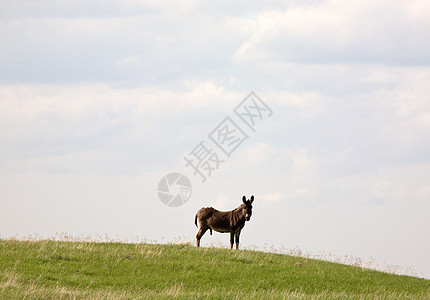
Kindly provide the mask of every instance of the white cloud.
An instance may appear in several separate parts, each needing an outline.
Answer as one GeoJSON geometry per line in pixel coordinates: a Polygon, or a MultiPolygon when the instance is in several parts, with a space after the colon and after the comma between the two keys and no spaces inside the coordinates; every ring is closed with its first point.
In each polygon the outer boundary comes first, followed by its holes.
{"type": "MultiPolygon", "coordinates": [[[[101,10],[101,16],[84,9],[89,5],[78,4],[72,10],[64,3],[54,5],[59,6],[58,11],[71,11],[70,15],[47,11],[43,13],[33,6],[35,17],[30,14],[32,10],[18,5],[7,5],[11,12],[6,22],[0,24],[0,36],[7,41],[0,50],[0,82],[58,83],[108,82],[113,84],[127,86],[138,86],[152,84],[172,84],[196,77],[210,79],[211,75],[218,74],[220,67],[228,67],[230,57],[249,32],[247,20],[214,15],[197,10],[195,1],[172,3],[165,1],[142,4],[145,8],[133,11],[134,3],[106,3],[107,8],[101,10]]],[[[89,6],[96,11],[101,3],[96,3],[89,6]]],[[[33,7],[32,3],[28,1],[27,6],[33,7]]]]}
{"type": "Polygon", "coordinates": [[[256,195],[255,198],[259,202],[263,203],[263,205],[270,205],[277,202],[281,200],[285,200],[286,198],[286,194],[282,193],[268,193],[270,194],[256,195]]]}
{"type": "Polygon", "coordinates": [[[399,77],[392,73],[388,72],[385,70],[374,70],[376,71],[371,71],[370,74],[369,74],[362,78],[363,81],[373,83],[389,83],[393,82],[397,83],[399,81],[399,77]]]}
{"type": "Polygon", "coordinates": [[[104,85],[81,85],[73,86],[35,85],[29,86],[21,85],[1,86],[0,90],[2,101],[0,101],[0,123],[3,129],[0,134],[3,158],[1,163],[5,169],[33,170],[58,170],[79,172],[79,168],[88,169],[99,172],[103,170],[109,171],[141,168],[164,160],[171,161],[181,155],[186,141],[195,141],[198,135],[202,136],[209,128],[204,124],[218,122],[222,112],[231,109],[242,95],[227,91],[211,82],[200,82],[196,80],[186,84],[186,88],[180,93],[154,88],[117,89],[104,85]],[[102,161],[110,161],[104,169],[102,161]]]}
{"type": "Polygon", "coordinates": [[[305,197],[310,194],[311,191],[309,189],[303,188],[302,189],[298,189],[294,190],[291,194],[288,195],[288,197],[293,198],[300,198],[305,197]]]}
{"type": "Polygon", "coordinates": [[[230,196],[225,194],[220,194],[216,199],[214,205],[214,206],[216,209],[224,211],[231,210],[237,207],[239,202],[237,200],[230,196]]]}
{"type": "Polygon", "coordinates": [[[398,65],[406,65],[429,64],[430,43],[424,37],[429,35],[429,25],[430,6],[425,1],[399,1],[395,3],[388,1],[364,1],[348,2],[333,0],[318,5],[293,8],[288,8],[284,11],[269,11],[260,13],[256,21],[257,29],[248,41],[242,45],[235,55],[236,60],[250,62],[254,60],[283,61],[289,61],[305,63],[382,63],[398,65]]]}
{"type": "Polygon", "coordinates": [[[241,147],[244,147],[244,150],[240,152],[235,159],[235,167],[239,168],[243,170],[257,170],[260,168],[264,168],[268,161],[270,161],[273,151],[270,145],[266,143],[259,143],[246,147],[245,144],[241,147]]]}

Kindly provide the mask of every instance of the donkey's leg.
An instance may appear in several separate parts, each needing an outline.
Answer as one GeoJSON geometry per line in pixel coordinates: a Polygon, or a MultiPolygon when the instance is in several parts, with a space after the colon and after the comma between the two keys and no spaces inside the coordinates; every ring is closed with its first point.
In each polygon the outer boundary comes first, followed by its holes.
{"type": "Polygon", "coordinates": [[[201,238],[205,233],[208,229],[208,227],[200,227],[200,228],[196,236],[196,246],[199,247],[200,245],[200,240],[201,238]]]}
{"type": "Polygon", "coordinates": [[[239,240],[240,232],[236,233],[235,236],[236,248],[238,251],[239,247],[239,240]]]}
{"type": "Polygon", "coordinates": [[[230,234],[230,249],[233,249],[234,239],[234,234],[232,231],[230,234]]]}

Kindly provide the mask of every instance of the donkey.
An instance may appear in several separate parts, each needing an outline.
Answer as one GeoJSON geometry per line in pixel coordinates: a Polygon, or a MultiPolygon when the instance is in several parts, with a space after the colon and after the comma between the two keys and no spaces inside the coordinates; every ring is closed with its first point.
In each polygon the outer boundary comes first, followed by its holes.
{"type": "Polygon", "coordinates": [[[246,200],[246,196],[242,197],[243,204],[234,210],[225,212],[219,211],[211,207],[201,208],[197,213],[195,217],[195,226],[197,227],[197,219],[199,223],[199,230],[196,236],[196,246],[200,247],[200,241],[202,237],[209,228],[211,236],[212,234],[212,230],[223,233],[230,233],[230,248],[233,249],[234,237],[236,242],[236,249],[239,249],[239,238],[241,231],[245,224],[245,221],[249,221],[252,214],[252,204],[254,200],[253,194],[250,199],[246,200]]]}

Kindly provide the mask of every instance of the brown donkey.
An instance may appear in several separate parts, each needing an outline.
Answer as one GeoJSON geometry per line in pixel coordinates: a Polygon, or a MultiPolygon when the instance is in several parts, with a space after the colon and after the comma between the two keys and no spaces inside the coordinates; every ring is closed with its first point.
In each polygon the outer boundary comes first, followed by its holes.
{"type": "Polygon", "coordinates": [[[195,224],[197,227],[197,219],[199,223],[199,230],[196,237],[196,244],[198,248],[200,245],[200,241],[202,237],[209,228],[211,236],[212,234],[212,230],[223,233],[230,233],[230,245],[232,250],[235,237],[236,243],[236,249],[239,249],[239,238],[241,231],[245,224],[245,221],[249,221],[252,214],[252,204],[254,200],[254,196],[247,200],[245,196],[242,197],[243,204],[234,210],[225,212],[219,211],[211,207],[201,208],[197,213],[195,217],[195,224]]]}

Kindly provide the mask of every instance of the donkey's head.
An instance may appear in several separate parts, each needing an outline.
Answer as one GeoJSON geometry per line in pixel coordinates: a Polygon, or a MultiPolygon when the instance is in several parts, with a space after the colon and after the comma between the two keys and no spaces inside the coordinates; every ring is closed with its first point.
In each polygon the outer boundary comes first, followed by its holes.
{"type": "Polygon", "coordinates": [[[249,221],[251,217],[252,213],[252,204],[254,200],[254,196],[252,195],[250,199],[246,200],[246,196],[243,196],[242,200],[244,204],[242,206],[241,204],[242,213],[247,221],[249,221]]]}

